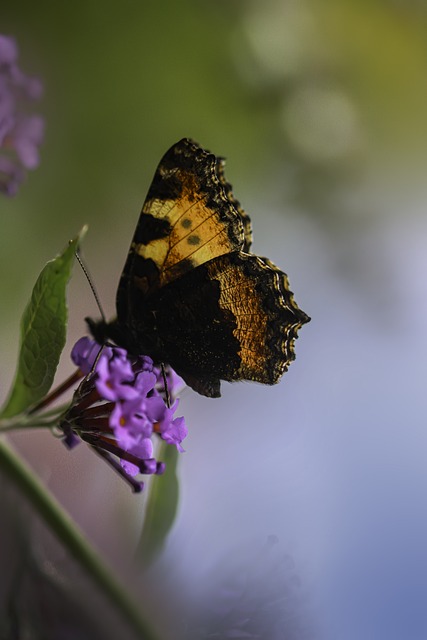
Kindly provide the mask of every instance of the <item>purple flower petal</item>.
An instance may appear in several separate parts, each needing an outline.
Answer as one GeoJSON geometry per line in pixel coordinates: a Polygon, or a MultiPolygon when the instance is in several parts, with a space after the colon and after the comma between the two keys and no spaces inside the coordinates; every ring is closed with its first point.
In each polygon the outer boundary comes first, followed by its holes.
{"type": "Polygon", "coordinates": [[[117,401],[123,399],[131,399],[138,395],[136,390],[130,385],[125,384],[134,381],[134,376],[130,362],[118,349],[114,348],[112,358],[107,354],[102,354],[97,365],[96,369],[98,376],[95,382],[98,393],[104,398],[111,401],[117,401]]]}
{"type": "Polygon", "coordinates": [[[40,99],[42,92],[42,84],[38,78],[26,76],[17,65],[18,50],[14,39],[4,35],[0,35],[0,150],[6,150],[7,155],[0,156],[0,158],[7,159],[14,164],[7,169],[0,169],[0,192],[10,196],[15,195],[25,175],[24,169],[35,169],[39,163],[39,148],[44,136],[44,120],[39,116],[27,113],[31,100],[40,99]]]}
{"type": "Polygon", "coordinates": [[[71,430],[68,431],[68,432],[64,434],[64,438],[62,440],[63,444],[70,450],[74,448],[79,444],[81,443],[81,439],[71,430]]]}
{"type": "Polygon", "coordinates": [[[42,142],[44,134],[44,120],[38,116],[29,116],[21,119],[15,128],[13,135],[14,146],[17,154],[23,166],[28,169],[33,169],[37,167],[39,163],[39,158],[38,147],[42,142]]]}
{"type": "Polygon", "coordinates": [[[150,438],[146,438],[141,440],[139,444],[132,447],[128,452],[137,457],[141,460],[141,465],[139,466],[124,459],[121,460],[121,465],[129,475],[133,476],[138,474],[143,468],[143,472],[151,474],[156,472],[157,465],[156,461],[153,457],[153,445],[150,438]]]}
{"type": "Polygon", "coordinates": [[[164,405],[164,411],[161,417],[157,418],[160,423],[160,432],[166,430],[172,421],[173,415],[177,408],[179,403],[178,398],[173,405],[169,408],[164,405]]]}
{"type": "Polygon", "coordinates": [[[101,347],[93,340],[84,336],[74,345],[71,356],[73,361],[86,375],[74,396],[73,402],[61,424],[68,447],[81,440],[93,446],[131,485],[134,490],[140,490],[143,486],[130,479],[139,474],[163,474],[166,465],[153,457],[154,449],[152,438],[160,436],[165,442],[175,445],[179,451],[183,451],[181,443],[188,433],[184,418],[173,418],[179,402],[175,401],[172,407],[167,407],[157,388],[158,380],[151,358],[130,356],[125,350],[117,347],[101,347]],[[97,360],[101,348],[102,352],[97,360]]]}
{"type": "Polygon", "coordinates": [[[143,410],[143,401],[137,397],[129,401],[117,402],[111,414],[109,421],[109,425],[114,431],[118,443],[126,450],[138,442],[142,438],[148,438],[152,435],[153,425],[143,410]]]}
{"type": "Polygon", "coordinates": [[[188,430],[186,426],[184,418],[177,418],[173,419],[173,415],[178,407],[179,402],[178,398],[172,407],[170,408],[165,407],[163,415],[158,421],[159,423],[159,432],[162,439],[169,444],[173,444],[177,447],[178,451],[183,452],[184,450],[181,446],[181,442],[187,436],[188,430]]]}
{"type": "Polygon", "coordinates": [[[141,396],[146,397],[149,392],[153,389],[156,383],[156,377],[155,373],[148,371],[143,371],[139,373],[138,372],[135,383],[135,388],[141,396]]]}
{"type": "Polygon", "coordinates": [[[153,396],[146,399],[145,406],[145,411],[150,420],[154,422],[159,422],[165,419],[167,408],[163,399],[159,396],[153,396]]]}
{"type": "Polygon", "coordinates": [[[0,35],[0,65],[10,65],[15,62],[18,56],[18,51],[15,39],[13,37],[2,35],[0,35]]]}
{"type": "Polygon", "coordinates": [[[161,436],[164,441],[170,444],[174,444],[177,448],[180,453],[184,451],[180,443],[184,440],[188,433],[188,430],[186,426],[184,417],[178,417],[173,420],[165,429],[161,430],[161,436]]]}
{"type": "Polygon", "coordinates": [[[152,459],[154,450],[152,440],[149,438],[143,438],[140,442],[131,449],[131,453],[137,456],[141,459],[146,461],[152,459]]]}
{"type": "Polygon", "coordinates": [[[91,371],[95,362],[97,356],[101,348],[99,344],[87,337],[82,337],[75,344],[71,352],[71,358],[75,365],[86,375],[91,371]]]}
{"type": "Polygon", "coordinates": [[[129,475],[133,477],[137,475],[140,471],[139,466],[136,465],[126,460],[120,459],[120,463],[122,467],[126,472],[129,475]]]}
{"type": "Polygon", "coordinates": [[[166,469],[166,464],[163,462],[157,462],[156,476],[157,475],[163,475],[166,469]]]}
{"type": "Polygon", "coordinates": [[[140,471],[143,473],[148,474],[156,474],[158,466],[157,461],[153,458],[149,458],[151,459],[143,459],[141,463],[140,471]]]}
{"type": "Polygon", "coordinates": [[[115,347],[113,350],[113,357],[108,360],[110,376],[111,381],[119,386],[126,382],[134,382],[135,378],[130,361],[120,353],[115,347]]]}

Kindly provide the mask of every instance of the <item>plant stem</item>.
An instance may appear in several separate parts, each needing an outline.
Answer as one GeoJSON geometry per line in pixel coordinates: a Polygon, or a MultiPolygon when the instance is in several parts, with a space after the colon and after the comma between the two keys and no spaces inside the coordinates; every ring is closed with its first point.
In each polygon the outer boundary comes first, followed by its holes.
{"type": "Polygon", "coordinates": [[[68,404],[64,404],[41,414],[36,416],[27,414],[20,414],[11,418],[0,419],[0,434],[9,431],[27,429],[33,429],[40,428],[51,429],[58,425],[60,417],[68,407],[68,404]]]}
{"type": "Polygon", "coordinates": [[[39,411],[46,406],[53,402],[61,395],[83,377],[83,374],[79,368],[74,373],[69,376],[69,378],[62,383],[49,394],[42,399],[39,403],[30,409],[28,413],[31,414],[35,413],[39,411]]]}
{"type": "Polygon", "coordinates": [[[4,439],[0,439],[0,470],[9,477],[25,496],[35,510],[87,574],[99,588],[110,600],[112,604],[121,614],[123,618],[142,640],[159,640],[159,636],[154,631],[149,623],[140,616],[141,605],[136,606],[132,601],[122,585],[118,582],[111,571],[105,564],[70,517],[52,495],[35,476],[27,465],[4,439]]]}

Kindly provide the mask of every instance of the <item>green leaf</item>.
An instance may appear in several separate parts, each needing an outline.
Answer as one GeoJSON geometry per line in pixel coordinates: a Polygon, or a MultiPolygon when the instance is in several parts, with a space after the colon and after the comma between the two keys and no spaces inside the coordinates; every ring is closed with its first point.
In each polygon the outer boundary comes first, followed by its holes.
{"type": "Polygon", "coordinates": [[[65,345],[67,320],[66,289],[70,277],[76,251],[86,231],[86,226],[76,238],[71,241],[63,253],[47,263],[37,279],[29,302],[21,318],[21,331],[20,348],[15,379],[7,401],[0,414],[2,418],[10,417],[22,412],[45,396],[52,384],[61,353],[65,345]]]}
{"type": "Polygon", "coordinates": [[[175,519],[178,505],[179,489],[177,474],[177,464],[179,455],[175,446],[163,442],[156,457],[166,463],[165,473],[161,476],[152,476],[145,514],[143,527],[137,551],[138,559],[144,567],[148,567],[157,557],[164,547],[168,533],[171,529],[175,519]]]}

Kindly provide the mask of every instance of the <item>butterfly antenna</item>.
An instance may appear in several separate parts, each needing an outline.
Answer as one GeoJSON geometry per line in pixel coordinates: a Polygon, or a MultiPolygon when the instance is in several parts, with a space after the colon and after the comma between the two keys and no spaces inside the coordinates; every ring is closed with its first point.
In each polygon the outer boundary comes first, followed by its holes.
{"type": "Polygon", "coordinates": [[[79,253],[79,251],[75,251],[75,256],[88,282],[95,299],[97,305],[103,322],[106,323],[106,317],[102,308],[99,297],[96,290],[89,272],[87,267],[84,262],[79,253]]]}

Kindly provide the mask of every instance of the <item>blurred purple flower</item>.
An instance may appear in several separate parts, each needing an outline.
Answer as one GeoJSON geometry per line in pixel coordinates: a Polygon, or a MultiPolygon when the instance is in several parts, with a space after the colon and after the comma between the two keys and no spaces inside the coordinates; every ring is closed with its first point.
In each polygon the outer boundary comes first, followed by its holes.
{"type": "Polygon", "coordinates": [[[42,117],[27,112],[32,101],[40,99],[43,88],[39,79],[26,76],[17,65],[18,49],[14,38],[0,34],[0,147],[2,155],[0,155],[0,192],[11,197],[16,194],[20,185],[25,177],[25,169],[35,169],[39,163],[38,149],[44,137],[44,121],[42,117]]]}
{"type": "MultiPolygon", "coordinates": [[[[166,466],[154,458],[153,437],[160,436],[165,442],[175,445],[179,451],[183,451],[181,443],[188,433],[184,418],[173,418],[179,401],[171,407],[167,406],[161,394],[164,386],[163,373],[153,366],[153,361],[147,356],[132,357],[123,349],[115,347],[102,347],[86,336],[77,342],[71,353],[72,360],[85,376],[74,395],[73,401],[61,424],[64,435],[64,444],[70,448],[76,445],[76,438],[86,441],[116,469],[131,485],[135,491],[140,491],[144,485],[133,478],[139,474],[162,474],[166,466]]],[[[166,374],[168,392],[173,398],[180,383],[180,378],[168,370],[166,374]]]]}

